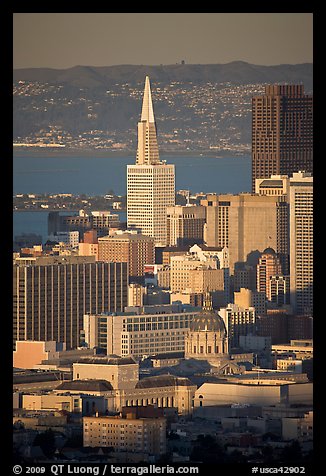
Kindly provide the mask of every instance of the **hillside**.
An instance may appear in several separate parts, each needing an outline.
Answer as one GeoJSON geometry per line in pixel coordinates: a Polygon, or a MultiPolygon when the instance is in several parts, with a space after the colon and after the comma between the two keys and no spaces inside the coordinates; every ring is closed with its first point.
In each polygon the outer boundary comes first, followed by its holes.
{"type": "Polygon", "coordinates": [[[67,147],[96,149],[135,150],[137,123],[139,119],[145,75],[150,77],[160,148],[166,150],[195,150],[222,149],[243,150],[248,149],[250,143],[251,99],[253,95],[263,93],[265,84],[278,83],[303,83],[307,93],[312,93],[313,83],[313,64],[262,66],[239,61],[226,64],[192,65],[184,64],[147,66],[143,65],[122,65],[106,67],[77,66],[64,70],[45,68],[21,69],[13,70],[14,143],[53,142],[63,144],[67,147]]]}

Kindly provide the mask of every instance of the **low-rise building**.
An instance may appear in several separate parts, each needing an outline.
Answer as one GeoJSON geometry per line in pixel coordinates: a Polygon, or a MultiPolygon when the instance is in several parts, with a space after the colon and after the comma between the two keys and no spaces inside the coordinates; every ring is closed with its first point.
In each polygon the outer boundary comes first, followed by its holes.
{"type": "Polygon", "coordinates": [[[313,439],[313,411],[310,411],[303,416],[305,417],[295,418],[282,418],[282,436],[284,440],[298,440],[299,442],[308,441],[313,439]]]}
{"type": "Polygon", "coordinates": [[[111,384],[113,389],[120,389],[118,390],[134,388],[138,380],[139,365],[135,361],[135,360],[129,357],[121,358],[112,358],[107,356],[102,358],[95,357],[82,360],[73,364],[73,380],[96,379],[105,380],[111,384]]]}
{"type": "Polygon", "coordinates": [[[116,452],[122,452],[143,453],[158,457],[166,453],[166,418],[136,418],[131,412],[124,419],[118,416],[108,417],[110,416],[87,417],[83,417],[83,447],[113,447],[116,452]]]}
{"type": "MultiPolygon", "coordinates": [[[[61,384],[62,386],[57,388],[57,391],[49,394],[24,394],[22,397],[22,408],[26,410],[33,410],[62,411],[74,413],[79,413],[85,415],[93,414],[97,411],[103,413],[107,410],[106,400],[102,396],[79,394],[72,394],[68,392],[61,393],[65,384],[61,384]]],[[[99,383],[97,380],[94,386],[99,387],[99,383]]]]}
{"type": "Polygon", "coordinates": [[[45,341],[27,340],[25,341],[16,341],[16,348],[13,352],[13,367],[17,368],[26,369],[32,369],[38,366],[44,361],[50,360],[59,357],[59,352],[65,350],[65,344],[54,341],[45,341]]]}
{"type": "Polygon", "coordinates": [[[288,381],[260,379],[261,380],[255,380],[233,383],[229,381],[218,383],[204,383],[195,391],[194,407],[229,404],[231,402],[237,404],[264,405],[273,405],[281,403],[292,403],[311,404],[313,396],[312,393],[312,382],[297,383],[288,381]]]}

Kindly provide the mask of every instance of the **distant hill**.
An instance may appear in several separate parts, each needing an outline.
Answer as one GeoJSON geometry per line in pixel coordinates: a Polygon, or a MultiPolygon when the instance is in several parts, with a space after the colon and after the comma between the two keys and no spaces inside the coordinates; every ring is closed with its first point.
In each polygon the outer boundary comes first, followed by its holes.
{"type": "Polygon", "coordinates": [[[145,75],[150,77],[158,137],[161,149],[182,151],[193,150],[248,150],[251,142],[251,96],[263,93],[265,84],[282,83],[303,84],[306,93],[313,93],[313,64],[263,66],[237,61],[226,64],[214,64],[200,65],[182,64],[149,66],[145,65],[123,65],[104,67],[78,66],[67,69],[32,68],[13,70],[13,140],[19,144],[51,141],[65,144],[69,148],[104,148],[109,147],[135,150],[137,138],[137,124],[140,114],[145,75]]]}
{"type": "Polygon", "coordinates": [[[55,84],[67,84],[80,87],[89,88],[127,82],[131,84],[143,82],[145,76],[149,75],[152,82],[161,82],[166,83],[175,81],[201,83],[211,82],[218,83],[231,82],[235,84],[287,82],[291,83],[302,82],[307,90],[312,90],[313,70],[312,63],[297,64],[293,65],[287,64],[268,66],[256,65],[241,61],[236,61],[226,64],[185,64],[163,65],[122,65],[102,67],[78,66],[67,69],[33,68],[29,69],[17,69],[13,71],[14,82],[19,80],[45,82],[55,84]]]}

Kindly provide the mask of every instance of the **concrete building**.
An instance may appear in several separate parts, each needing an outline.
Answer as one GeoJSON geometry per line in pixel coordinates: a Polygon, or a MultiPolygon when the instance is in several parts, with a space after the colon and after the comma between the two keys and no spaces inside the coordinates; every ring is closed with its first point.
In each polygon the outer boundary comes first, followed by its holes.
{"type": "Polygon", "coordinates": [[[313,411],[308,411],[303,417],[297,418],[288,418],[286,417],[282,418],[282,436],[283,440],[295,440],[301,443],[305,441],[313,440],[313,411]]]}
{"type": "Polygon", "coordinates": [[[56,233],[48,235],[48,240],[53,242],[62,243],[69,246],[69,247],[74,248],[78,247],[79,241],[79,232],[77,231],[69,231],[65,232],[61,231],[56,232],[56,233]]]}
{"type": "Polygon", "coordinates": [[[206,199],[201,201],[202,205],[206,207],[205,243],[209,246],[228,247],[230,256],[230,273],[233,274],[236,267],[239,263],[246,263],[250,265],[257,265],[257,255],[267,248],[273,248],[280,256],[282,264],[287,262],[289,250],[288,245],[288,204],[282,196],[260,195],[245,193],[237,195],[226,194],[220,195],[208,194],[206,199]]]}
{"type": "Polygon", "coordinates": [[[189,246],[182,246],[177,247],[166,247],[162,248],[162,262],[161,264],[170,266],[170,261],[172,256],[181,256],[185,254],[189,251],[189,246]]]}
{"type": "Polygon", "coordinates": [[[242,308],[235,304],[228,304],[227,308],[221,308],[218,312],[224,322],[226,329],[228,337],[229,349],[235,348],[239,347],[239,337],[242,335],[255,334],[256,313],[255,308],[251,307],[247,308],[242,308]]]}
{"type": "Polygon", "coordinates": [[[113,214],[109,211],[100,211],[91,211],[90,220],[92,229],[97,231],[99,236],[108,233],[109,229],[117,227],[119,224],[119,214],[113,214]]]}
{"type": "Polygon", "coordinates": [[[79,242],[78,248],[78,252],[79,256],[95,256],[95,260],[98,261],[98,242],[97,231],[94,229],[90,230],[89,230],[84,233],[82,241],[79,242]]]}
{"type": "Polygon", "coordinates": [[[139,367],[135,360],[129,357],[125,358],[122,358],[106,356],[101,358],[100,357],[88,358],[83,359],[73,364],[73,380],[97,379],[106,381],[110,383],[113,389],[120,390],[130,389],[135,387],[139,379],[139,367]]]}
{"type": "Polygon", "coordinates": [[[176,408],[179,415],[188,415],[192,413],[192,402],[197,386],[192,383],[187,377],[178,377],[167,374],[162,375],[154,376],[142,378],[137,384],[134,390],[126,391],[121,395],[121,401],[125,406],[144,405],[153,405],[162,408],[176,408]]]}
{"type": "Polygon", "coordinates": [[[66,343],[67,349],[79,347],[79,334],[83,325],[83,315],[87,312],[99,313],[104,312],[121,312],[127,304],[127,263],[113,263],[95,262],[95,257],[72,256],[68,257],[57,256],[53,257],[27,258],[23,259],[19,258],[14,261],[13,270],[13,341],[26,340],[53,341],[66,343]]]}
{"type": "Polygon", "coordinates": [[[281,307],[284,305],[290,305],[290,276],[274,275],[271,275],[269,281],[268,297],[269,301],[281,307]]]}
{"type": "Polygon", "coordinates": [[[44,361],[50,360],[58,358],[59,352],[65,349],[65,344],[52,341],[33,341],[28,340],[24,341],[16,341],[16,348],[13,353],[13,367],[24,369],[32,369],[40,364],[44,361]]]}
{"type": "Polygon", "coordinates": [[[283,344],[288,342],[292,339],[313,339],[313,316],[301,316],[293,315],[288,306],[283,306],[282,308],[268,309],[267,310],[265,315],[258,316],[257,321],[257,331],[258,335],[267,336],[272,336],[272,344],[283,344]]]}
{"type": "Polygon", "coordinates": [[[245,350],[254,351],[263,351],[268,353],[271,354],[271,338],[269,337],[260,336],[252,335],[243,335],[239,337],[239,346],[245,350]]]}
{"type": "Polygon", "coordinates": [[[245,263],[237,263],[235,266],[233,275],[231,275],[231,287],[234,293],[236,292],[240,292],[242,288],[248,289],[255,292],[257,291],[256,276],[257,278],[256,265],[257,264],[249,265],[245,263]]]}
{"type": "MultiPolygon", "coordinates": [[[[102,396],[79,394],[70,394],[67,392],[63,395],[54,392],[47,394],[24,394],[22,397],[22,408],[26,410],[45,411],[61,411],[81,414],[86,415],[95,414],[96,411],[104,414],[107,409],[107,402],[102,396]]],[[[101,382],[97,381],[90,381],[88,386],[94,385],[94,388],[101,388],[101,382]]]]}
{"type": "Polygon", "coordinates": [[[253,352],[254,356],[253,362],[258,366],[265,369],[271,369],[273,364],[271,350],[271,337],[260,336],[254,335],[247,335],[243,336],[239,336],[239,346],[243,351],[248,352],[253,352]]]}
{"type": "Polygon", "coordinates": [[[132,413],[128,413],[125,418],[117,416],[108,417],[110,416],[83,417],[83,447],[113,447],[115,452],[126,452],[146,454],[157,457],[166,453],[166,418],[136,418],[132,413]]]}
{"type": "Polygon", "coordinates": [[[283,196],[284,200],[288,201],[289,189],[289,179],[288,175],[271,175],[270,177],[260,178],[256,178],[255,183],[255,193],[261,195],[274,195],[283,196]]]}
{"type": "Polygon", "coordinates": [[[234,304],[239,306],[241,308],[248,309],[254,307],[256,312],[257,316],[266,314],[266,297],[264,293],[256,291],[252,291],[251,289],[241,288],[239,292],[234,292],[234,304]]]}
{"type": "Polygon", "coordinates": [[[189,205],[187,206],[176,205],[176,206],[167,208],[167,246],[190,246],[196,243],[201,244],[203,241],[204,226],[206,219],[205,207],[201,206],[193,206],[189,205]]]}
{"type": "Polygon", "coordinates": [[[279,357],[290,357],[296,359],[309,358],[313,358],[313,340],[309,339],[302,340],[291,340],[289,344],[276,344],[272,345],[272,350],[273,354],[279,357]]]}
{"type": "MultiPolygon", "coordinates": [[[[192,411],[192,402],[197,386],[187,378],[165,374],[156,376],[144,377],[140,380],[135,375],[138,371],[138,366],[130,359],[112,359],[116,361],[115,370],[110,357],[101,361],[83,362],[83,366],[75,366],[75,376],[83,374],[83,379],[79,378],[68,382],[64,382],[57,387],[54,392],[59,395],[85,395],[103,397],[106,401],[106,409],[111,412],[121,412],[124,407],[144,407],[153,406],[157,408],[174,409],[180,415],[189,415],[192,411]],[[94,370],[96,374],[96,379],[92,378],[94,370]]],[[[87,409],[87,411],[96,411],[96,403],[87,409]]]]}
{"type": "MultiPolygon", "coordinates": [[[[204,302],[204,297],[205,297],[204,293],[199,293],[199,294],[188,292],[190,291],[183,291],[179,293],[178,292],[172,293],[170,293],[170,301],[172,304],[177,302],[181,302],[183,304],[188,304],[195,307],[202,307],[204,302]]],[[[215,292],[211,292],[212,299],[213,303],[213,307],[216,308],[218,307],[218,299],[219,295],[216,299],[215,296],[215,292]]]]}
{"type": "Polygon", "coordinates": [[[146,286],[150,285],[164,289],[170,289],[170,266],[161,264],[146,264],[144,268],[145,284],[146,286]]]}
{"type": "Polygon", "coordinates": [[[160,160],[156,133],[156,129],[150,87],[149,77],[146,75],[141,118],[138,127],[138,141],[136,165],[127,165],[127,227],[140,229],[142,234],[154,237],[156,245],[166,246],[167,242],[167,218],[166,213],[167,207],[175,206],[175,176],[174,165],[160,160]]]}
{"type": "Polygon", "coordinates": [[[243,405],[276,405],[280,403],[289,404],[293,404],[297,403],[304,404],[311,404],[313,399],[313,386],[311,382],[297,383],[288,381],[269,379],[256,380],[233,383],[229,381],[225,381],[220,383],[204,383],[195,391],[194,408],[202,406],[227,405],[231,403],[243,405]]]}
{"type": "Polygon", "coordinates": [[[78,255],[81,256],[94,256],[96,261],[98,261],[98,243],[92,244],[94,243],[88,243],[80,242],[78,246],[78,255]]]}
{"type": "Polygon", "coordinates": [[[179,304],[168,305],[146,306],[135,308],[126,308],[127,312],[114,314],[84,314],[84,326],[85,340],[90,348],[97,347],[101,348],[109,354],[115,354],[123,357],[131,355],[136,358],[140,358],[144,355],[151,355],[159,353],[179,352],[184,351],[185,345],[184,341],[186,332],[188,331],[191,320],[199,309],[188,305],[183,305],[179,304]]]}
{"type": "Polygon", "coordinates": [[[138,277],[144,275],[144,268],[145,264],[150,264],[155,262],[155,251],[154,253],[155,243],[154,238],[136,233],[124,233],[111,236],[100,237],[98,240],[98,255],[100,261],[117,262],[128,262],[128,273],[129,277],[138,277]]]}
{"type": "Polygon", "coordinates": [[[290,179],[290,282],[290,301],[295,313],[299,315],[309,314],[312,315],[313,309],[313,178],[311,174],[304,172],[296,172],[290,179]]]}
{"type": "Polygon", "coordinates": [[[270,278],[276,275],[282,275],[282,267],[280,259],[272,248],[266,248],[261,255],[258,262],[257,267],[257,291],[265,294],[267,300],[271,301],[270,278]]]}
{"type": "Polygon", "coordinates": [[[293,315],[288,322],[288,337],[291,341],[291,339],[313,339],[313,315],[293,315]]]}
{"type": "Polygon", "coordinates": [[[302,373],[302,361],[297,359],[290,358],[288,359],[277,359],[276,362],[276,368],[277,370],[281,370],[290,371],[296,373],[302,373]]]}
{"type": "Polygon", "coordinates": [[[289,338],[289,321],[293,319],[292,315],[288,308],[278,308],[276,309],[267,309],[265,314],[258,316],[256,321],[257,327],[257,335],[262,336],[270,336],[272,340],[272,344],[277,344],[281,343],[288,342],[289,338]]]}
{"type": "Polygon", "coordinates": [[[144,286],[138,283],[130,283],[128,287],[128,306],[138,307],[139,306],[143,306],[144,304],[144,296],[146,295],[147,291],[147,290],[146,286],[144,286]]]}
{"type": "Polygon", "coordinates": [[[279,85],[275,84],[265,86],[265,95],[253,96],[252,101],[252,190],[255,190],[255,179],[260,178],[268,178],[276,174],[284,174],[289,175],[302,169],[312,173],[313,167],[313,96],[304,94],[304,85],[279,85]]]}
{"type": "Polygon", "coordinates": [[[228,250],[225,248],[211,253],[204,251],[196,245],[190,249],[188,253],[181,256],[172,256],[170,262],[170,288],[172,293],[179,292],[185,292],[197,294],[209,291],[220,291],[222,294],[222,301],[218,304],[221,305],[229,300],[229,291],[230,287],[229,276],[229,269],[224,265],[228,265],[228,250]]]}
{"type": "Polygon", "coordinates": [[[109,211],[92,211],[90,215],[85,212],[85,210],[80,210],[78,215],[60,215],[58,211],[49,212],[48,219],[48,235],[53,234],[58,232],[79,231],[81,239],[85,232],[96,228],[98,236],[106,235],[111,228],[120,228],[119,215],[117,214],[113,214],[109,211]]]}

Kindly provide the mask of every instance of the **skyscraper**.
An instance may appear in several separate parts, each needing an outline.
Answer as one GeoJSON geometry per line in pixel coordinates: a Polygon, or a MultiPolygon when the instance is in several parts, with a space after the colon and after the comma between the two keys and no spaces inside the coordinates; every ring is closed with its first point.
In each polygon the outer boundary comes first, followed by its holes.
{"type": "Polygon", "coordinates": [[[313,309],[313,178],[310,173],[299,172],[294,174],[290,181],[290,297],[291,305],[296,314],[305,314],[312,313],[313,309]]]}
{"type": "Polygon", "coordinates": [[[157,139],[149,78],[150,77],[146,76],[142,108],[141,119],[138,125],[138,146],[137,150],[136,165],[127,165],[127,223],[128,227],[139,228],[142,234],[154,237],[156,245],[165,246],[167,242],[167,216],[166,211],[167,207],[175,205],[175,174],[174,165],[160,160],[157,139]]]}
{"type": "Polygon", "coordinates": [[[259,178],[268,178],[272,175],[279,174],[285,174],[290,176],[295,172],[302,170],[312,173],[313,163],[313,96],[304,94],[304,85],[269,85],[265,87],[265,94],[252,97],[252,191],[255,191],[255,180],[259,178]]]}
{"type": "Polygon", "coordinates": [[[190,246],[196,243],[201,245],[203,242],[204,225],[206,220],[205,212],[207,210],[202,206],[187,206],[175,205],[177,206],[167,208],[167,236],[168,246],[190,246]]]}
{"type": "Polygon", "coordinates": [[[154,239],[148,236],[145,236],[141,234],[123,233],[110,236],[106,236],[98,239],[98,255],[100,261],[109,262],[128,262],[128,273],[129,277],[144,276],[144,265],[155,263],[154,239]]]}
{"type": "Polygon", "coordinates": [[[219,195],[208,194],[206,200],[201,200],[201,204],[206,207],[206,222],[205,239],[207,246],[213,246],[228,247],[230,254],[230,271],[232,275],[241,262],[256,265],[255,258],[255,253],[262,252],[267,248],[272,247],[279,255],[285,273],[288,273],[287,267],[288,255],[288,213],[289,207],[283,196],[263,195],[258,195],[247,193],[236,195],[227,194],[219,195]]]}
{"type": "Polygon", "coordinates": [[[68,349],[76,348],[79,344],[79,336],[83,323],[83,315],[87,312],[121,312],[127,304],[127,291],[128,287],[127,272],[127,263],[110,263],[95,261],[95,256],[50,256],[52,257],[29,258],[19,258],[14,261],[13,268],[13,340],[29,340],[65,342],[68,349]]]}
{"type": "Polygon", "coordinates": [[[263,292],[268,300],[271,300],[270,281],[270,277],[278,275],[282,275],[282,266],[279,258],[275,252],[273,248],[266,248],[262,254],[257,265],[257,292],[263,292]]]}

